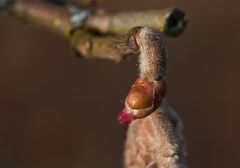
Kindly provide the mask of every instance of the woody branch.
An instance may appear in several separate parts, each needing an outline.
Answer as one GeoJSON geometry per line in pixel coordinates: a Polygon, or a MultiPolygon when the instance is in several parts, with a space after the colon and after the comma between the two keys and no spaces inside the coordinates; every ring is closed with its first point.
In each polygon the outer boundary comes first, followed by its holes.
{"type": "MultiPolygon", "coordinates": [[[[0,0],[1,1],[11,1],[5,11],[12,16],[26,23],[42,27],[65,37],[76,52],[84,58],[94,58],[109,59],[117,62],[123,60],[129,54],[124,45],[125,40],[126,40],[124,35],[134,26],[152,26],[170,36],[179,36],[184,30],[186,25],[186,21],[184,12],[176,8],[170,8],[162,10],[158,10],[134,12],[121,12],[114,14],[107,14],[103,9],[92,10],[88,7],[79,7],[75,5],[67,6],[68,5],[62,6],[44,1],[20,0],[0,0]]],[[[77,1],[80,6],[82,1],[77,1]]]]}

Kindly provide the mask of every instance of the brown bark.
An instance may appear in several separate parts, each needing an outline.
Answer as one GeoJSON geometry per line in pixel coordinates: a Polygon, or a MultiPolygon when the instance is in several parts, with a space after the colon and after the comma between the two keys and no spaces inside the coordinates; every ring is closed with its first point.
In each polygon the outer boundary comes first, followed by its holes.
{"type": "Polygon", "coordinates": [[[39,26],[48,29],[61,35],[67,39],[76,52],[85,58],[93,58],[110,59],[117,62],[122,60],[129,54],[123,44],[125,43],[124,35],[128,30],[135,26],[140,26],[145,25],[152,26],[165,33],[170,36],[176,36],[182,33],[185,28],[186,23],[185,14],[181,10],[174,8],[169,8],[164,10],[154,11],[132,12],[120,12],[116,14],[106,14],[103,10],[91,11],[85,9],[79,12],[86,12],[91,15],[83,20],[81,26],[76,27],[72,22],[71,19],[73,15],[66,6],[59,6],[41,1],[21,0],[11,4],[7,11],[11,15],[26,23],[39,26]]]}

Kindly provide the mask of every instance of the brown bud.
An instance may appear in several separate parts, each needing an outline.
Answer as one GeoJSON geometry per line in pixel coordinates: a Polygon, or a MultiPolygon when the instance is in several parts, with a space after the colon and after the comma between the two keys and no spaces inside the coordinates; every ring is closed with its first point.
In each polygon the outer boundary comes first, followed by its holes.
{"type": "Polygon", "coordinates": [[[135,109],[140,109],[147,108],[152,105],[153,97],[153,83],[149,81],[144,78],[145,79],[139,78],[132,87],[128,95],[126,100],[130,108],[135,109]]]}
{"type": "Polygon", "coordinates": [[[129,113],[132,113],[134,118],[136,119],[138,118],[142,118],[147,116],[157,109],[161,103],[162,99],[164,96],[166,92],[166,84],[164,80],[156,81],[149,80],[148,78],[143,78],[141,77],[136,80],[129,93],[125,101],[126,109],[129,113]]]}

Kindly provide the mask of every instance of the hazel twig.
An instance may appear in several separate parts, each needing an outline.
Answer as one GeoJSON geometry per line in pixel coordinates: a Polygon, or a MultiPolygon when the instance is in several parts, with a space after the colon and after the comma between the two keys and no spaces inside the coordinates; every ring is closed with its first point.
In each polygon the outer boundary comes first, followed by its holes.
{"type": "Polygon", "coordinates": [[[6,11],[11,15],[26,23],[39,26],[48,29],[61,35],[67,39],[73,47],[75,51],[85,58],[95,58],[110,59],[115,61],[119,61],[125,58],[128,54],[122,46],[126,32],[133,26],[139,26],[147,24],[152,25],[169,35],[179,35],[184,30],[186,21],[185,19],[185,15],[180,9],[171,8],[161,11],[130,12],[121,12],[113,15],[107,14],[103,10],[91,11],[87,8],[79,8],[72,6],[69,9],[69,6],[54,5],[54,4],[41,1],[21,0],[3,0],[11,2],[6,11]],[[123,39],[122,44],[118,39],[123,39]]]}
{"type": "Polygon", "coordinates": [[[129,47],[138,52],[139,58],[139,76],[133,85],[125,101],[125,107],[122,113],[118,117],[119,122],[122,124],[129,124],[129,126],[125,148],[125,168],[185,168],[184,159],[185,152],[184,145],[184,141],[182,133],[182,126],[181,121],[175,112],[168,106],[164,97],[166,93],[167,58],[167,53],[166,42],[162,33],[153,28],[145,27],[137,27],[132,30],[133,32],[128,39],[131,41],[129,47]]]}
{"type": "Polygon", "coordinates": [[[170,36],[176,36],[181,34],[184,30],[186,26],[187,21],[186,20],[185,13],[179,9],[177,8],[166,8],[168,9],[160,10],[141,11],[137,12],[120,12],[112,15],[106,14],[102,12],[97,13],[89,19],[86,25],[87,26],[101,32],[107,33],[105,32],[120,33],[124,33],[128,32],[131,28],[138,26],[150,26],[154,27],[160,31],[170,36]]]}

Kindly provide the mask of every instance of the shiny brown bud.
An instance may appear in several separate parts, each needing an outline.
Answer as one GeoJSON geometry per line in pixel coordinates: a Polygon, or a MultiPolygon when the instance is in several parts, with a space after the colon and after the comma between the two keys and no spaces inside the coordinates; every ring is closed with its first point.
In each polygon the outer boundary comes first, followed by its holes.
{"type": "Polygon", "coordinates": [[[157,109],[160,105],[162,100],[166,92],[166,84],[164,80],[156,81],[149,80],[148,78],[143,78],[141,77],[136,80],[131,89],[127,97],[125,102],[126,110],[129,113],[133,114],[134,119],[141,118],[143,118],[147,116],[157,109]]]}
{"type": "Polygon", "coordinates": [[[141,79],[142,78],[138,79],[132,87],[128,95],[126,100],[130,108],[135,109],[140,109],[147,108],[152,105],[153,97],[153,83],[147,80],[145,79],[147,78],[141,79]]]}

